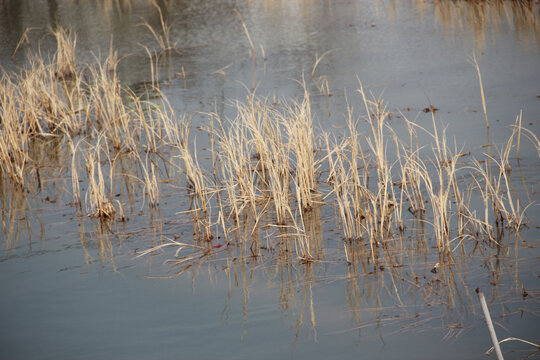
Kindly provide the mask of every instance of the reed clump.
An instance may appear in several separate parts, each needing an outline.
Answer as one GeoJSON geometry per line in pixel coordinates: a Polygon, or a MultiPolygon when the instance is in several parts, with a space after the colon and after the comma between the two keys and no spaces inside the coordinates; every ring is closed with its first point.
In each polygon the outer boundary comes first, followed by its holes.
{"type": "Polygon", "coordinates": [[[68,100],[73,98],[72,82],[57,79],[53,65],[47,65],[40,56],[34,55],[30,60],[28,68],[24,69],[18,74],[3,74],[0,80],[0,89],[2,118],[0,154],[0,163],[3,174],[19,186],[24,187],[26,175],[32,162],[29,151],[29,144],[35,140],[74,135],[81,131],[82,121],[75,103],[68,100]]]}
{"type": "MultiPolygon", "coordinates": [[[[485,160],[467,159],[469,155],[450,142],[432,110],[430,130],[404,118],[407,134],[398,134],[390,122],[391,112],[380,97],[368,96],[360,83],[358,91],[363,114],[356,114],[352,107],[346,109],[348,129],[338,137],[323,131],[316,135],[310,95],[305,85],[302,99],[277,101],[251,95],[246,100],[230,103],[236,114],[233,119],[222,119],[218,114],[209,114],[209,126],[205,129],[210,139],[212,168],[202,167],[197,144],[190,135],[191,123],[185,115],[177,116],[153,78],[150,90],[160,100],[147,100],[121,84],[117,71],[119,57],[112,45],[105,59],[81,66],[75,60],[76,37],[67,30],[55,29],[58,50],[49,65],[37,54],[30,58],[28,67],[15,75],[3,74],[0,83],[1,124],[0,131],[0,166],[3,182],[10,182],[23,189],[30,188],[29,174],[39,178],[39,159],[32,144],[39,139],[56,139],[71,149],[71,164],[65,168],[70,177],[74,204],[80,211],[102,219],[126,218],[124,206],[138,189],[151,209],[158,208],[162,182],[183,178],[190,202],[190,209],[178,211],[192,216],[195,238],[205,243],[197,245],[209,250],[216,234],[221,233],[240,244],[253,236],[250,246],[253,255],[259,254],[258,233],[278,229],[277,240],[285,251],[292,251],[304,262],[317,261],[323,254],[322,228],[314,225],[326,207],[333,207],[342,236],[345,259],[352,263],[354,243],[365,243],[375,266],[381,254],[392,253],[404,245],[396,241],[410,224],[429,226],[441,261],[451,262],[453,253],[465,240],[497,242],[496,232],[503,228],[518,232],[527,221],[526,206],[514,193],[510,175],[513,148],[518,159],[521,139],[526,138],[539,150],[537,135],[522,127],[519,116],[507,143],[500,149],[497,157],[486,155],[485,160]],[[79,187],[80,181],[87,182],[86,194],[79,187]],[[419,138],[429,142],[421,147],[419,138]]],[[[268,241],[265,248],[278,248],[268,241]]]]}
{"type": "Polygon", "coordinates": [[[319,167],[315,152],[315,140],[309,95],[306,90],[306,94],[301,102],[294,102],[285,108],[285,112],[279,120],[283,123],[287,133],[292,160],[294,160],[293,168],[295,177],[294,181],[297,189],[297,200],[303,211],[310,211],[315,205],[317,192],[316,175],[319,167]]]}
{"type": "Polygon", "coordinates": [[[158,13],[160,21],[160,30],[161,34],[152,27],[149,23],[145,21],[141,25],[148,29],[152,35],[159,46],[159,53],[164,54],[171,55],[172,51],[178,52],[177,43],[171,44],[170,34],[171,30],[171,25],[168,24],[163,15],[161,8],[155,0],[153,0],[152,5],[158,13]]]}
{"type": "MultiPolygon", "coordinates": [[[[95,217],[103,219],[110,219],[114,218],[116,211],[112,199],[111,189],[112,173],[109,173],[107,179],[104,175],[101,162],[102,152],[108,153],[106,144],[102,144],[103,136],[99,136],[96,144],[89,147],[85,155],[85,162],[87,171],[88,185],[88,189],[86,195],[86,201],[89,215],[95,217]]],[[[110,159],[105,160],[110,162],[110,159]]]]}
{"type": "Polygon", "coordinates": [[[69,29],[65,29],[61,27],[57,27],[56,29],[51,29],[51,33],[55,37],[57,45],[57,49],[54,56],[54,75],[60,79],[66,79],[74,77],[77,71],[76,66],[76,46],[77,40],[75,35],[69,29]]]}
{"type": "MultiPolygon", "coordinates": [[[[32,173],[38,174],[40,154],[33,154],[31,149],[34,142],[46,139],[62,139],[71,150],[72,158],[70,169],[72,180],[73,203],[82,211],[84,200],[89,214],[101,218],[114,218],[116,211],[111,195],[117,186],[115,179],[119,176],[138,178],[149,200],[149,205],[154,208],[159,203],[158,168],[152,154],[157,154],[167,145],[171,150],[174,141],[166,131],[171,108],[165,100],[161,106],[143,100],[135,93],[121,84],[117,75],[118,55],[112,45],[104,61],[97,58],[93,64],[77,64],[75,58],[76,36],[68,30],[58,28],[51,31],[57,42],[57,49],[49,64],[40,53],[29,55],[29,64],[17,74],[3,73],[0,83],[2,122],[0,144],[0,168],[3,176],[21,188],[29,187],[28,175],[32,173]],[[126,156],[132,157],[139,165],[133,168],[134,175],[116,173],[113,167],[116,160],[126,156]],[[89,184],[86,196],[82,197],[79,182],[86,180],[89,184]],[[87,176],[81,178],[80,163],[82,158],[87,176]]],[[[159,93],[158,88],[152,91],[159,93]]]]}
{"type": "Polygon", "coordinates": [[[2,113],[2,118],[0,132],[0,168],[2,172],[2,177],[7,178],[15,184],[24,188],[26,166],[29,160],[28,153],[28,142],[30,137],[31,129],[29,122],[22,122],[17,120],[20,113],[16,102],[11,100],[15,98],[17,91],[15,84],[5,75],[1,79],[0,88],[0,101],[2,113]]]}

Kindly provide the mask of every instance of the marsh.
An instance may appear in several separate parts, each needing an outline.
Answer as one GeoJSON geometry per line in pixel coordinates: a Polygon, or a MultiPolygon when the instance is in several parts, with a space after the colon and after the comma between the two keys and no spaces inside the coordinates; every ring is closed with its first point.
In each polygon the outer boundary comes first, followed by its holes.
{"type": "MultiPolygon", "coordinates": [[[[281,358],[480,359],[492,345],[475,289],[484,292],[500,340],[513,337],[539,344],[539,187],[540,49],[539,7],[532,1],[361,0],[345,1],[157,1],[137,0],[77,2],[5,0],[0,13],[0,57],[2,80],[0,87],[0,174],[2,227],[0,233],[0,338],[1,359],[78,358],[198,358],[281,358]]],[[[500,344],[506,359],[538,356],[537,347],[514,341],[500,344]]]]}

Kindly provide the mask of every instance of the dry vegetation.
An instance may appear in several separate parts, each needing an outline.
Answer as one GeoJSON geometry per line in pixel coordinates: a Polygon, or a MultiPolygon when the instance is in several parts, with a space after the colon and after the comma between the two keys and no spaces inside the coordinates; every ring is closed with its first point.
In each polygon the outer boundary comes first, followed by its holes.
{"type": "MultiPolygon", "coordinates": [[[[340,134],[318,131],[314,126],[310,93],[302,81],[303,97],[278,101],[252,95],[232,103],[236,116],[228,120],[215,113],[207,114],[205,133],[210,139],[211,166],[203,167],[204,150],[197,146],[188,115],[176,114],[158,86],[160,63],[178,49],[170,40],[170,28],[158,7],[161,29],[156,31],[147,23],[143,23],[159,45],[156,51],[147,50],[152,76],[145,90],[152,93],[152,101],[122,85],[116,70],[120,61],[112,43],[105,59],[96,58],[93,64],[79,64],[75,58],[76,34],[60,28],[51,31],[58,46],[50,61],[39,53],[29,55],[28,66],[15,75],[3,72],[0,81],[0,198],[2,210],[2,228],[8,240],[30,222],[24,210],[31,206],[25,194],[38,192],[53,168],[57,178],[65,178],[79,221],[81,243],[88,259],[83,216],[92,217],[99,243],[100,256],[114,264],[110,227],[119,224],[130,226],[126,212],[134,213],[138,197],[151,215],[159,211],[164,183],[183,184],[175,188],[189,199],[188,207],[178,207],[177,217],[193,224],[193,238],[154,238],[151,247],[138,252],[139,257],[164,252],[178,275],[219,259],[228,277],[244,290],[243,306],[247,305],[254,269],[263,269],[280,287],[280,306],[284,309],[294,308],[293,302],[303,303],[296,326],[299,332],[306,317],[315,333],[316,323],[312,287],[316,282],[312,262],[335,260],[347,263],[347,273],[338,279],[347,281],[347,303],[358,329],[376,325],[363,319],[366,302],[377,302],[377,311],[393,311],[379,304],[383,292],[402,305],[401,295],[410,291],[428,303],[457,308],[462,290],[468,291],[466,257],[488,264],[494,253],[510,253],[511,244],[516,246],[514,263],[508,256],[491,264],[488,271],[494,290],[504,277],[515,270],[515,292],[527,294],[517,277],[519,233],[528,222],[526,211],[534,202],[519,197],[511,178],[512,167],[518,162],[523,141],[532,144],[540,156],[540,142],[537,135],[523,126],[520,113],[506,142],[499,148],[489,147],[486,154],[475,159],[448,139],[432,108],[429,127],[423,127],[401,114],[407,132],[400,134],[393,128],[390,111],[382,99],[367,93],[360,82],[356,93],[363,109],[346,108],[348,128],[340,134]],[[422,279],[422,265],[425,273],[437,273],[437,278],[422,279]],[[252,262],[252,269],[247,268],[245,258],[252,262]],[[324,246],[335,240],[340,245],[324,246]]],[[[310,76],[319,92],[331,97],[327,76],[315,77],[317,65],[328,52],[317,58],[310,76]]],[[[489,127],[479,65],[473,60],[479,79],[486,127],[489,127]]],[[[400,319],[411,327],[418,326],[415,312],[400,319]]],[[[254,58],[257,54],[244,21],[240,18],[254,58]]],[[[130,7],[130,0],[108,5],[130,7]]],[[[440,323],[444,314],[430,319],[440,323]]],[[[487,5],[479,1],[477,6],[485,10],[487,5]]]]}
{"type": "MultiPolygon", "coordinates": [[[[427,129],[405,119],[409,136],[398,136],[389,121],[389,110],[382,100],[367,95],[360,83],[358,93],[364,105],[364,116],[357,115],[352,108],[348,109],[348,131],[339,138],[324,132],[315,136],[309,93],[304,85],[303,99],[279,102],[253,96],[233,104],[237,114],[235,119],[221,119],[218,114],[208,114],[207,132],[212,146],[212,168],[201,168],[196,145],[190,135],[190,120],[175,114],[165,97],[150,103],[121,85],[117,74],[118,56],[112,47],[105,60],[82,66],[75,61],[76,36],[69,31],[59,29],[52,31],[59,47],[49,64],[38,53],[31,56],[28,67],[17,74],[3,74],[0,85],[1,106],[0,163],[3,184],[10,183],[14,188],[32,190],[40,179],[40,157],[33,152],[36,143],[56,141],[71,152],[71,162],[66,168],[71,180],[73,203],[80,213],[106,220],[127,220],[123,208],[133,201],[134,194],[141,189],[150,209],[159,208],[161,180],[183,178],[192,207],[179,210],[179,215],[192,217],[197,245],[190,248],[205,254],[211,250],[214,236],[221,233],[229,244],[247,243],[254,256],[259,254],[258,234],[263,229],[276,229],[278,242],[306,263],[323,257],[320,213],[325,206],[335,208],[335,222],[341,230],[346,261],[353,262],[354,243],[367,243],[375,266],[381,251],[392,251],[403,245],[397,239],[409,227],[430,227],[441,261],[452,261],[452,254],[466,241],[497,243],[502,229],[518,232],[526,222],[526,205],[514,195],[509,175],[512,152],[518,155],[523,136],[540,149],[537,136],[521,126],[521,116],[517,118],[513,132],[497,155],[460,162],[466,154],[450,144],[432,112],[432,129],[427,129]],[[430,138],[432,156],[426,156],[426,148],[419,145],[418,138],[430,138]],[[360,120],[368,123],[369,132],[362,136],[358,129],[360,120]],[[81,194],[80,181],[87,181],[86,194],[81,194]]],[[[160,38],[154,33],[164,52],[172,50],[168,37],[160,38]]],[[[148,91],[161,95],[155,73],[148,91]]],[[[157,64],[161,55],[148,53],[157,64]]],[[[261,248],[275,248],[275,244],[268,243],[261,248]]],[[[169,28],[162,20],[164,33],[169,28]]]]}

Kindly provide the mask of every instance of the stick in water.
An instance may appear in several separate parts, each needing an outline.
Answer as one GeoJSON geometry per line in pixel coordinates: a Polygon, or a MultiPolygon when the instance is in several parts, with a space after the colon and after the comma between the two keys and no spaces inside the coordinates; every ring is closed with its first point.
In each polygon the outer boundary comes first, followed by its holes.
{"type": "Polygon", "coordinates": [[[483,292],[479,292],[478,295],[482,308],[486,321],[491,337],[492,343],[493,343],[498,360],[504,360],[499,344],[495,331],[485,299],[483,292]]]}

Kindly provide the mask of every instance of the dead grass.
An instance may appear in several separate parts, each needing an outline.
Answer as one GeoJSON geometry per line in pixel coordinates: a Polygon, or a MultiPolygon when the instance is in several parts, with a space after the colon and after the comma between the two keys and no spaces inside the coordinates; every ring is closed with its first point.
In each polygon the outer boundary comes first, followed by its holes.
{"type": "MultiPolygon", "coordinates": [[[[88,182],[88,187],[85,198],[88,212],[91,216],[103,219],[113,219],[116,213],[116,210],[113,204],[112,197],[112,173],[104,174],[102,168],[102,152],[108,153],[106,141],[100,134],[95,145],[89,147],[84,155],[86,166],[88,182]]],[[[108,162],[110,167],[110,159],[104,160],[108,162]]]]}
{"type": "MultiPolygon", "coordinates": [[[[367,243],[374,263],[381,261],[381,254],[394,252],[404,244],[389,239],[399,238],[409,223],[430,227],[441,261],[452,262],[452,255],[463,241],[495,241],[498,229],[506,228],[517,233],[527,223],[526,204],[515,194],[510,177],[512,154],[518,159],[522,139],[527,139],[540,150],[538,138],[533,132],[522,127],[521,114],[517,119],[511,135],[495,156],[487,154],[484,160],[474,159],[459,163],[467,154],[448,140],[445,131],[431,112],[431,130],[405,119],[408,135],[397,134],[389,120],[390,112],[381,98],[367,94],[361,83],[357,90],[364,109],[357,115],[351,107],[346,109],[348,129],[339,139],[325,132],[315,136],[310,96],[304,84],[304,96],[299,100],[276,101],[251,95],[245,100],[232,103],[237,117],[223,120],[216,114],[209,115],[211,125],[206,129],[211,142],[212,170],[201,167],[196,140],[190,135],[191,123],[183,116],[177,116],[159,88],[158,78],[154,74],[150,91],[162,100],[146,100],[120,84],[117,72],[119,58],[112,45],[106,59],[79,68],[75,59],[76,37],[68,31],[57,28],[54,33],[59,48],[50,65],[38,54],[33,55],[29,66],[16,75],[3,74],[1,81],[2,126],[0,130],[0,162],[3,179],[21,188],[29,188],[29,173],[39,178],[37,159],[28,148],[35,139],[61,138],[71,150],[70,172],[73,202],[80,211],[102,219],[126,218],[124,211],[125,202],[114,199],[116,193],[127,192],[127,202],[132,204],[133,193],[139,188],[151,209],[159,206],[162,179],[168,181],[174,176],[184,177],[191,208],[178,214],[192,216],[195,238],[205,242],[208,250],[217,232],[236,239],[254,237],[263,229],[276,228],[285,249],[292,250],[304,262],[316,261],[324,251],[319,214],[325,206],[333,206],[344,243],[344,258],[351,264],[354,259],[354,243],[367,243]],[[419,138],[430,140],[431,156],[419,144],[419,138]],[[82,196],[79,182],[88,181],[87,193],[82,196]],[[362,135],[358,129],[365,121],[368,133],[362,135]],[[86,168],[86,176],[81,177],[80,160],[86,168]],[[242,229],[244,235],[234,234],[242,229]]],[[[155,37],[164,49],[171,49],[168,30],[161,14],[164,37],[155,37]]],[[[254,239],[249,248],[255,249],[261,244],[254,239]]],[[[487,110],[483,99],[485,120],[488,127],[487,110]]],[[[314,74],[323,54],[312,69],[314,74]]]]}

